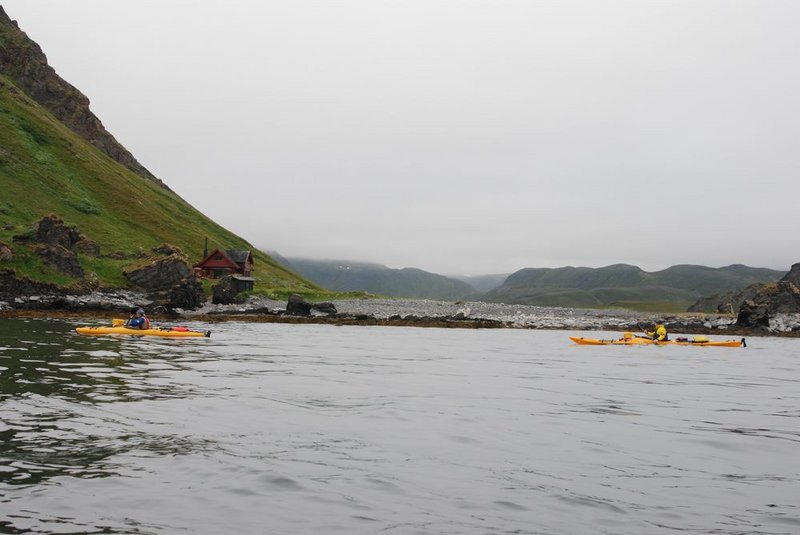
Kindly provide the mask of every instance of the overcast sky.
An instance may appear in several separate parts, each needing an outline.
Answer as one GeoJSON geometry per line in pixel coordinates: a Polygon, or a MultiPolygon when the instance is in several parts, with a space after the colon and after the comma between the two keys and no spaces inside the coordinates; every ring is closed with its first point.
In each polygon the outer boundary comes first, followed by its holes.
{"type": "Polygon", "coordinates": [[[8,15],[41,47],[58,73],[90,98],[92,110],[138,160],[191,204],[257,246],[289,256],[367,261],[444,273],[508,273],[524,267],[602,266],[623,261],[651,271],[682,263],[721,266],[736,263],[786,270],[800,259],[800,1],[687,1],[324,0],[248,1],[218,0],[0,0],[8,15]]]}

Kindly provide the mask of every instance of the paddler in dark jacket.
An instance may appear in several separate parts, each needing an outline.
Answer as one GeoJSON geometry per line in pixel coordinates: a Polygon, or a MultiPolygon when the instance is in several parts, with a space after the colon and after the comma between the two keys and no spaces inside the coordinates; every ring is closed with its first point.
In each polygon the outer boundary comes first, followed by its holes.
{"type": "Polygon", "coordinates": [[[667,331],[664,325],[659,321],[654,322],[654,331],[645,331],[647,335],[655,341],[667,341],[668,339],[667,331]]]}

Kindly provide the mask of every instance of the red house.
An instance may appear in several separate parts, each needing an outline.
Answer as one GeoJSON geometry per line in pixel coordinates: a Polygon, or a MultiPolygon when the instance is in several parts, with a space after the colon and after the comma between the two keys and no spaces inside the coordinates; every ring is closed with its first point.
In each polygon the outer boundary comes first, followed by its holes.
{"type": "Polygon", "coordinates": [[[249,250],[229,250],[215,249],[200,262],[194,265],[195,270],[199,276],[209,278],[219,278],[229,275],[240,275],[244,277],[250,277],[253,264],[253,256],[249,250]]]}

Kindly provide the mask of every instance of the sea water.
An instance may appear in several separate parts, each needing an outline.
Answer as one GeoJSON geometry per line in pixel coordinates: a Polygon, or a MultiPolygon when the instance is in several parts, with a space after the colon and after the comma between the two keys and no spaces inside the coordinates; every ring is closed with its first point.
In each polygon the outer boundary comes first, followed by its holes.
{"type": "Polygon", "coordinates": [[[575,346],[566,331],[438,329],[195,322],[189,327],[213,330],[212,338],[80,337],[72,330],[86,320],[4,319],[0,321],[0,533],[215,534],[405,534],[746,533],[779,534],[800,533],[800,339],[750,338],[747,348],[575,346]]]}

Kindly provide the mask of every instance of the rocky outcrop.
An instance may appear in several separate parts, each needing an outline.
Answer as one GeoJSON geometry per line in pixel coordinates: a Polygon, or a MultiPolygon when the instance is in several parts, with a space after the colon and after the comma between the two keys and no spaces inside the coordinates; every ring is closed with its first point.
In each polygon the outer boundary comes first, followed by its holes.
{"type": "Polygon", "coordinates": [[[28,232],[13,237],[14,242],[27,246],[40,257],[45,265],[57,271],[75,278],[83,278],[84,274],[76,253],[97,257],[100,253],[100,248],[98,244],[79,232],[76,226],[69,226],[58,216],[54,214],[49,214],[36,223],[28,232]]]}
{"type": "Polygon", "coordinates": [[[32,247],[33,251],[39,256],[45,265],[59,272],[75,278],[83,279],[84,273],[82,268],[75,253],[59,245],[37,244],[32,247]]]}
{"type": "Polygon", "coordinates": [[[143,289],[147,292],[150,299],[168,309],[197,309],[205,302],[205,296],[201,285],[195,276],[193,271],[183,256],[178,254],[172,254],[166,257],[155,259],[144,265],[122,272],[130,283],[143,289]]]}
{"type": "Polygon", "coordinates": [[[337,310],[334,304],[329,302],[315,303],[310,303],[301,296],[296,294],[293,294],[289,296],[285,313],[289,315],[300,316],[310,316],[313,310],[324,314],[333,315],[337,313],[337,310]]]}
{"type": "Polygon", "coordinates": [[[789,272],[780,279],[781,282],[788,282],[794,285],[795,287],[800,288],[800,263],[795,263],[797,264],[792,265],[789,272]]]}
{"type": "Polygon", "coordinates": [[[723,294],[715,294],[709,297],[701,298],[688,308],[686,312],[712,313],[725,314],[737,314],[742,303],[747,300],[751,299],[767,285],[763,283],[755,283],[737,291],[727,292],[723,294]]]}
{"type": "Polygon", "coordinates": [[[61,218],[53,213],[42,218],[34,227],[34,238],[37,243],[64,247],[64,249],[71,250],[82,238],[76,226],[67,226],[61,218]]]}
{"type": "Polygon", "coordinates": [[[89,109],[90,100],[73,86],[61,78],[49,64],[45,55],[37,44],[31,40],[5,12],[0,6],[0,72],[12,79],[17,86],[71,129],[114,160],[125,166],[143,177],[168,189],[165,185],[138,162],[105,128],[101,122],[89,109]]]}
{"type": "Polygon", "coordinates": [[[243,302],[243,299],[237,297],[240,293],[234,284],[232,275],[228,275],[220,279],[218,283],[213,287],[212,294],[212,303],[225,305],[243,302]]]}
{"type": "Polygon", "coordinates": [[[123,273],[127,280],[132,284],[148,291],[159,291],[167,289],[179,283],[191,275],[193,276],[193,272],[184,258],[178,255],[170,255],[170,256],[153,260],[145,265],[126,270],[123,273]]]}
{"type": "Polygon", "coordinates": [[[741,305],[737,320],[736,325],[743,328],[755,328],[770,331],[775,329],[775,320],[779,315],[783,318],[780,323],[784,329],[786,323],[785,318],[800,314],[800,262],[793,265],[791,269],[777,284],[765,285],[750,299],[745,300],[741,305]]]}

